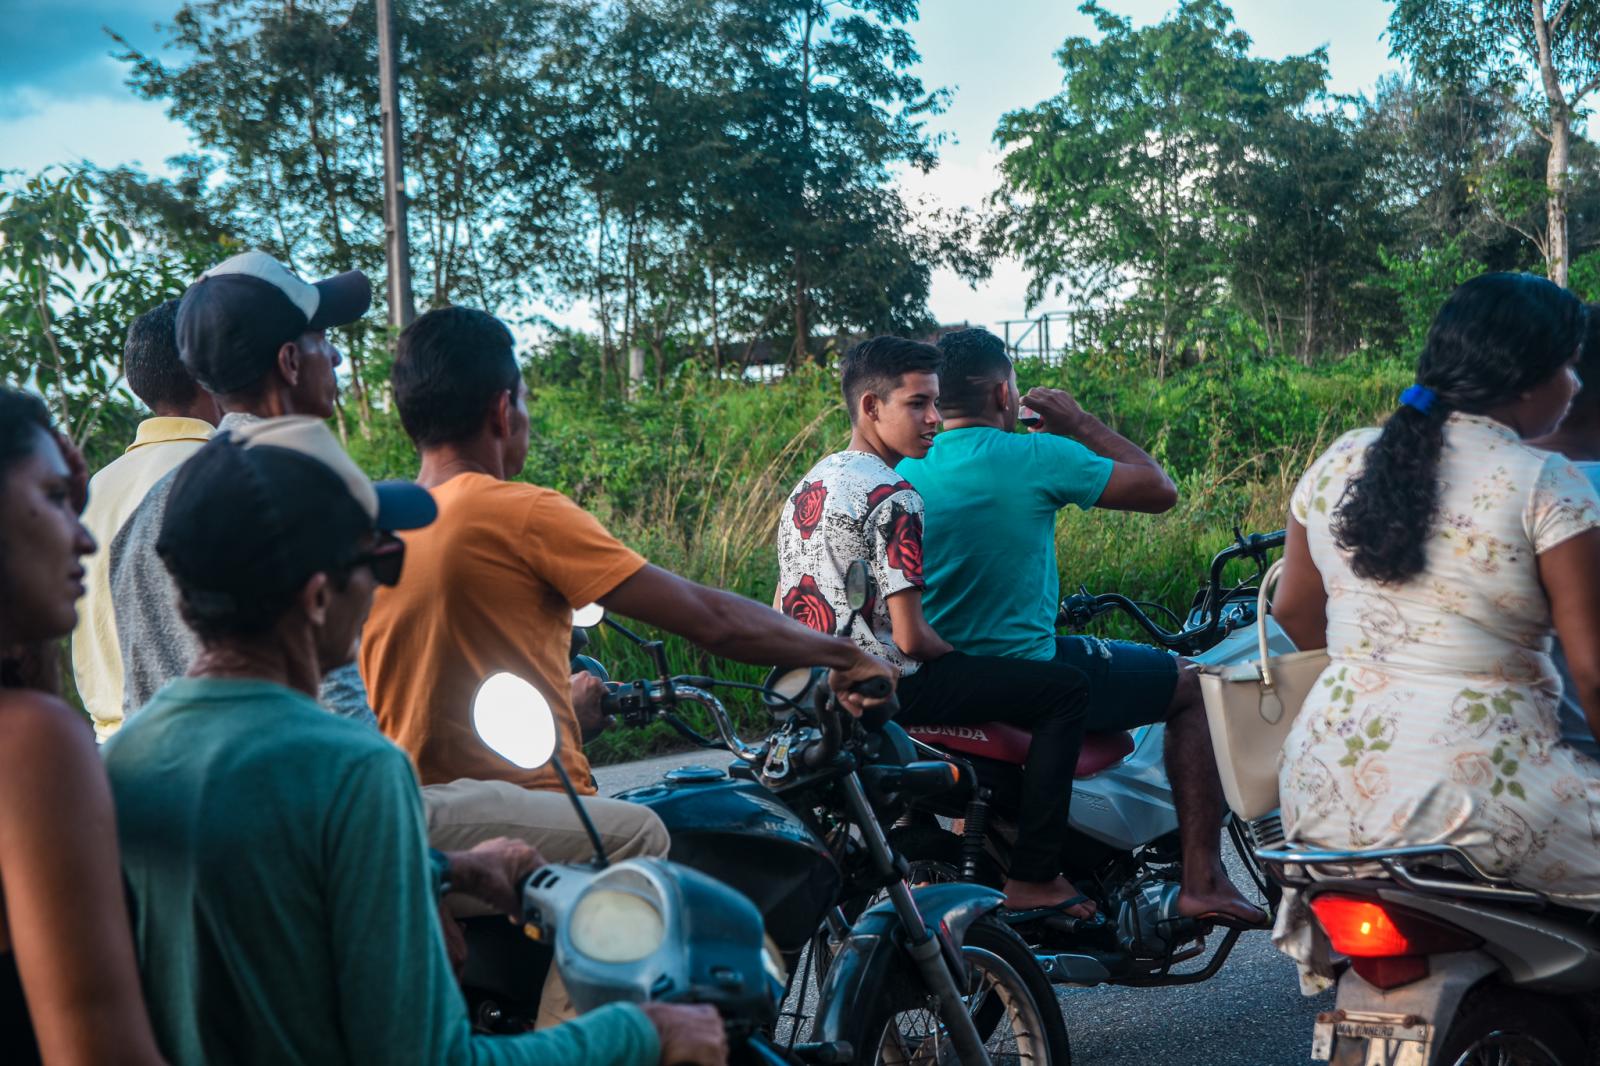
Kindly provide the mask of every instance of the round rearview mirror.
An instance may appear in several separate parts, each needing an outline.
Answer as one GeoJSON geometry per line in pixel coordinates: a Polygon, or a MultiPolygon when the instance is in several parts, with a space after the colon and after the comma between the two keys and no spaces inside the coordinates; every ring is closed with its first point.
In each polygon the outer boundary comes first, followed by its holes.
{"type": "Polygon", "coordinates": [[[577,609],[573,613],[572,627],[587,629],[599,625],[605,616],[605,609],[598,603],[591,603],[577,609]]]}
{"type": "Polygon", "coordinates": [[[802,703],[809,695],[817,680],[823,672],[822,668],[780,668],[772,669],[764,683],[763,700],[774,713],[791,712],[794,708],[790,705],[802,703]]]}
{"type": "Polygon", "coordinates": [[[512,763],[524,769],[534,769],[546,765],[554,756],[559,743],[555,718],[545,697],[529,682],[508,672],[498,672],[487,677],[477,691],[473,701],[473,721],[477,733],[487,746],[512,763]]]}
{"type": "Polygon", "coordinates": [[[847,570],[845,582],[846,602],[852,611],[860,611],[864,609],[870,597],[872,582],[872,578],[869,565],[865,560],[857,559],[850,564],[847,570]]]}

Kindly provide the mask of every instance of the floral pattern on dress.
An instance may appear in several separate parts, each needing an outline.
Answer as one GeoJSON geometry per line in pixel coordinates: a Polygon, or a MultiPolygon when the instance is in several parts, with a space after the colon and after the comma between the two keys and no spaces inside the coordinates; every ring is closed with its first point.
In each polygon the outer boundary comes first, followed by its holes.
{"type": "Polygon", "coordinates": [[[1378,431],[1368,428],[1345,435],[1311,466],[1294,491],[1290,512],[1306,527],[1309,548],[1327,589],[1328,667],[1308,696],[1280,755],[1280,790],[1286,832],[1298,842],[1333,848],[1452,842],[1492,871],[1576,903],[1600,906],[1600,766],[1561,741],[1556,712],[1561,687],[1549,656],[1553,624],[1537,571],[1537,555],[1600,524],[1600,496],[1565,459],[1524,445],[1507,426],[1485,417],[1453,413],[1445,425],[1437,524],[1427,539],[1425,572],[1400,585],[1381,585],[1356,576],[1329,529],[1338,505],[1378,431]]]}

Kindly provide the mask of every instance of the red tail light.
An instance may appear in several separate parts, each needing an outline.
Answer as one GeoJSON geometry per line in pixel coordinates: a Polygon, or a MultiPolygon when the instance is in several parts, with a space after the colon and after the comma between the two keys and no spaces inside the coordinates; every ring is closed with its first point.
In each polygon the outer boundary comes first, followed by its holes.
{"type": "Polygon", "coordinates": [[[1387,989],[1418,980],[1428,974],[1426,955],[1469,950],[1482,944],[1481,938],[1427,916],[1372,898],[1325,893],[1315,896],[1309,903],[1336,952],[1350,957],[1357,972],[1375,986],[1387,989]]]}

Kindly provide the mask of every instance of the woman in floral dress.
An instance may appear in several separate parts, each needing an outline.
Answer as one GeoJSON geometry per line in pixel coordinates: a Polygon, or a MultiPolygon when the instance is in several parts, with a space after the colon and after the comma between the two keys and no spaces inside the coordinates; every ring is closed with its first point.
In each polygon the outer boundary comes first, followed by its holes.
{"type": "Polygon", "coordinates": [[[1590,722],[1600,717],[1600,497],[1566,459],[1523,444],[1556,426],[1578,386],[1573,370],[1584,329],[1584,308],[1571,293],[1531,275],[1492,274],[1469,281],[1453,293],[1432,324],[1413,385],[1383,428],[1346,433],[1312,465],[1293,493],[1285,570],[1273,614],[1300,648],[1327,646],[1331,662],[1302,708],[1281,755],[1280,786],[1285,831],[1300,844],[1342,849],[1446,843],[1461,847],[1486,869],[1578,905],[1600,908],[1600,765],[1562,741],[1556,713],[1561,684],[1549,657],[1552,631],[1560,631],[1590,722]]]}

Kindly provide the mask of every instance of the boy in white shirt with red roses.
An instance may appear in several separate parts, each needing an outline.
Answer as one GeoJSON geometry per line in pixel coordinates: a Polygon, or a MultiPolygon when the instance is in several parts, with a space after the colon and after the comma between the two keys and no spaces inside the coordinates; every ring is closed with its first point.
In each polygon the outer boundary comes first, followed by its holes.
{"type": "Polygon", "coordinates": [[[818,461],[794,489],[779,521],[780,580],[773,606],[813,629],[844,636],[900,668],[901,723],[957,725],[1003,720],[1033,732],[1023,782],[1022,820],[1005,890],[1010,911],[1092,918],[1095,908],[1061,873],[1061,848],[1067,832],[1071,782],[1082,736],[1087,688],[1083,673],[1059,662],[967,655],[953,650],[929,625],[922,612],[922,499],[893,469],[901,459],[926,455],[939,422],[939,350],[931,345],[883,335],[855,345],[842,360],[842,389],[853,427],[849,448],[818,461]],[[839,631],[850,613],[845,597],[845,572],[856,558],[868,562],[875,580],[874,594],[847,634],[839,631]]]}

